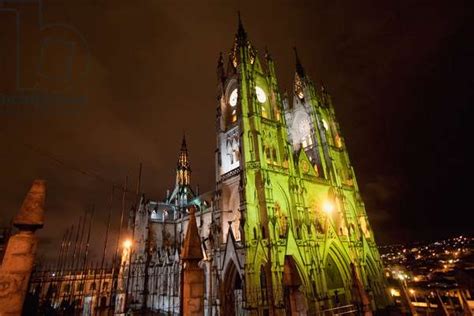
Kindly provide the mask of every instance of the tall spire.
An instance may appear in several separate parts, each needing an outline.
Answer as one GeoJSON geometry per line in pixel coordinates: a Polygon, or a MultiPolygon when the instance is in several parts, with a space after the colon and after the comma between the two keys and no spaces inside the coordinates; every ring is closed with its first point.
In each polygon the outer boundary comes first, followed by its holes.
{"type": "Polygon", "coordinates": [[[250,43],[247,37],[247,34],[245,30],[241,19],[240,12],[238,12],[238,29],[235,38],[233,47],[231,51],[230,59],[235,69],[241,61],[241,57],[244,60],[248,60],[252,65],[256,58],[256,52],[250,43]],[[240,50],[243,49],[243,52],[240,50]]]}
{"type": "Polygon", "coordinates": [[[184,185],[189,185],[190,183],[190,175],[191,171],[188,154],[186,141],[185,134],[183,134],[183,137],[180,152],[178,158],[177,168],[176,173],[177,171],[176,179],[177,185],[183,186],[184,185]]]}
{"type": "Polygon", "coordinates": [[[181,146],[181,151],[185,151],[187,154],[187,147],[186,142],[185,133],[183,133],[182,145],[181,146]]]}
{"type": "Polygon", "coordinates": [[[293,47],[294,49],[295,56],[296,72],[300,77],[301,79],[305,77],[305,71],[303,67],[299,58],[299,56],[296,47],[293,47]]]}
{"type": "Polygon", "coordinates": [[[243,26],[243,24],[241,18],[240,11],[238,11],[238,25],[237,38],[241,43],[247,39],[247,35],[243,26]]]}

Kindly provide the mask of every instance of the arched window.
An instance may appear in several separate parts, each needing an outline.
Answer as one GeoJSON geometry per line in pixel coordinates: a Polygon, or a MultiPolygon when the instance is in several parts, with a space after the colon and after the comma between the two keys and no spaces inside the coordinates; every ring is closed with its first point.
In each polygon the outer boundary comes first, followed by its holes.
{"type": "MultiPolygon", "coordinates": [[[[347,303],[346,300],[346,296],[344,280],[343,274],[347,276],[342,269],[341,271],[337,263],[338,263],[338,259],[334,254],[329,254],[326,261],[325,272],[327,290],[329,291],[329,295],[332,297],[332,301],[335,306],[343,305],[347,303]]],[[[342,266],[341,264],[341,270],[342,266]]]]}
{"type": "Polygon", "coordinates": [[[269,165],[270,164],[272,163],[271,158],[271,151],[269,147],[264,147],[266,159],[266,161],[269,165]]]}

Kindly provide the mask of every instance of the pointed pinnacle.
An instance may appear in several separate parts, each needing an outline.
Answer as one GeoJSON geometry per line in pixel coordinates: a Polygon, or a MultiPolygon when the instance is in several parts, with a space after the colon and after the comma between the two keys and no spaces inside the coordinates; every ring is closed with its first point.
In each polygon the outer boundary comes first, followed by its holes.
{"type": "Polygon", "coordinates": [[[268,50],[268,49],[265,45],[265,58],[268,60],[272,60],[272,57],[268,50]]]}
{"type": "Polygon", "coordinates": [[[185,133],[183,130],[183,135],[181,148],[182,152],[183,150],[187,150],[187,146],[186,141],[185,133]]]}
{"type": "Polygon", "coordinates": [[[224,63],[223,56],[222,52],[219,53],[218,63],[218,67],[224,66],[223,65],[224,63]]]}
{"type": "Polygon", "coordinates": [[[34,230],[43,227],[44,217],[44,208],[46,193],[46,182],[43,180],[34,180],[32,185],[27,195],[26,196],[21,208],[14,220],[14,225],[21,229],[34,230]]]}
{"type": "Polygon", "coordinates": [[[238,11],[238,29],[237,36],[238,38],[243,40],[246,39],[246,33],[244,28],[243,25],[241,18],[240,11],[238,11]]]}
{"type": "Polygon", "coordinates": [[[194,207],[190,207],[189,221],[181,252],[181,257],[183,260],[194,261],[199,261],[203,259],[203,256],[201,248],[201,243],[197,225],[195,216],[195,212],[194,207]]]}
{"type": "Polygon", "coordinates": [[[296,71],[298,75],[302,78],[305,77],[305,72],[300,60],[299,57],[296,47],[293,47],[295,54],[296,71]]]}

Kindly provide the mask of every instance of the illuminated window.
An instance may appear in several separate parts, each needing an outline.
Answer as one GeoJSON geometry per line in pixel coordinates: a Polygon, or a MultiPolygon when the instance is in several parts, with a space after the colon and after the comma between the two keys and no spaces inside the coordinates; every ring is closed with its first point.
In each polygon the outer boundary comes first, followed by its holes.
{"type": "Polygon", "coordinates": [[[262,117],[264,118],[268,118],[268,115],[265,105],[262,104],[261,109],[262,113],[262,117]]]}
{"type": "Polygon", "coordinates": [[[322,123],[325,130],[328,130],[329,128],[328,124],[327,123],[324,119],[322,119],[322,123]]]}
{"type": "Polygon", "coordinates": [[[302,139],[302,147],[305,148],[312,145],[313,143],[312,139],[310,135],[307,136],[302,139]]]}
{"type": "Polygon", "coordinates": [[[266,147],[265,150],[266,160],[269,165],[271,162],[271,152],[269,147],[266,147]]]}
{"type": "Polygon", "coordinates": [[[314,169],[317,177],[318,175],[319,177],[319,169],[317,164],[314,165],[314,169]]]}
{"type": "Polygon", "coordinates": [[[280,121],[281,117],[281,114],[279,110],[277,109],[275,112],[275,119],[276,121],[280,121]]]}
{"type": "Polygon", "coordinates": [[[338,135],[336,135],[335,138],[335,146],[339,148],[343,147],[342,146],[342,141],[340,136],[338,135]]]}

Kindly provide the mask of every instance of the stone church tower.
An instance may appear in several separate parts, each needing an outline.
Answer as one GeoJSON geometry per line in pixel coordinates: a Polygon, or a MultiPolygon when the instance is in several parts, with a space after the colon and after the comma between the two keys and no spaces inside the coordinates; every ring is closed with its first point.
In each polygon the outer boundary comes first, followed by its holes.
{"type": "Polygon", "coordinates": [[[224,315],[236,313],[241,300],[245,309],[259,315],[298,315],[309,314],[354,302],[360,296],[371,297],[371,309],[383,308],[387,303],[381,262],[345,146],[330,97],[323,87],[317,89],[305,71],[296,53],[296,65],[293,95],[288,98],[280,94],[271,56],[266,52],[264,65],[260,60],[239,19],[238,29],[228,61],[220,56],[217,69],[218,87],[216,173],[217,187],[214,216],[222,231],[220,237],[227,249],[232,243],[233,252],[225,251],[230,255],[222,259],[221,278],[224,282],[221,287],[222,309],[224,315]],[[359,276],[362,285],[356,290],[354,276],[359,276]]]}
{"type": "Polygon", "coordinates": [[[326,312],[337,313],[363,311],[366,315],[387,305],[382,265],[340,129],[329,94],[322,88],[317,89],[305,71],[297,55],[293,94],[287,97],[280,94],[273,61],[268,51],[261,62],[240,21],[229,58],[219,57],[217,66],[218,96],[216,123],[216,189],[202,194],[191,188],[191,166],[186,143],[184,139],[178,156],[175,187],[160,201],[142,198],[130,219],[130,234],[133,240],[131,252],[127,251],[122,274],[127,306],[136,309],[148,309],[175,314],[189,310],[180,305],[180,297],[193,302],[193,312],[210,315],[313,315],[326,312]]]}

